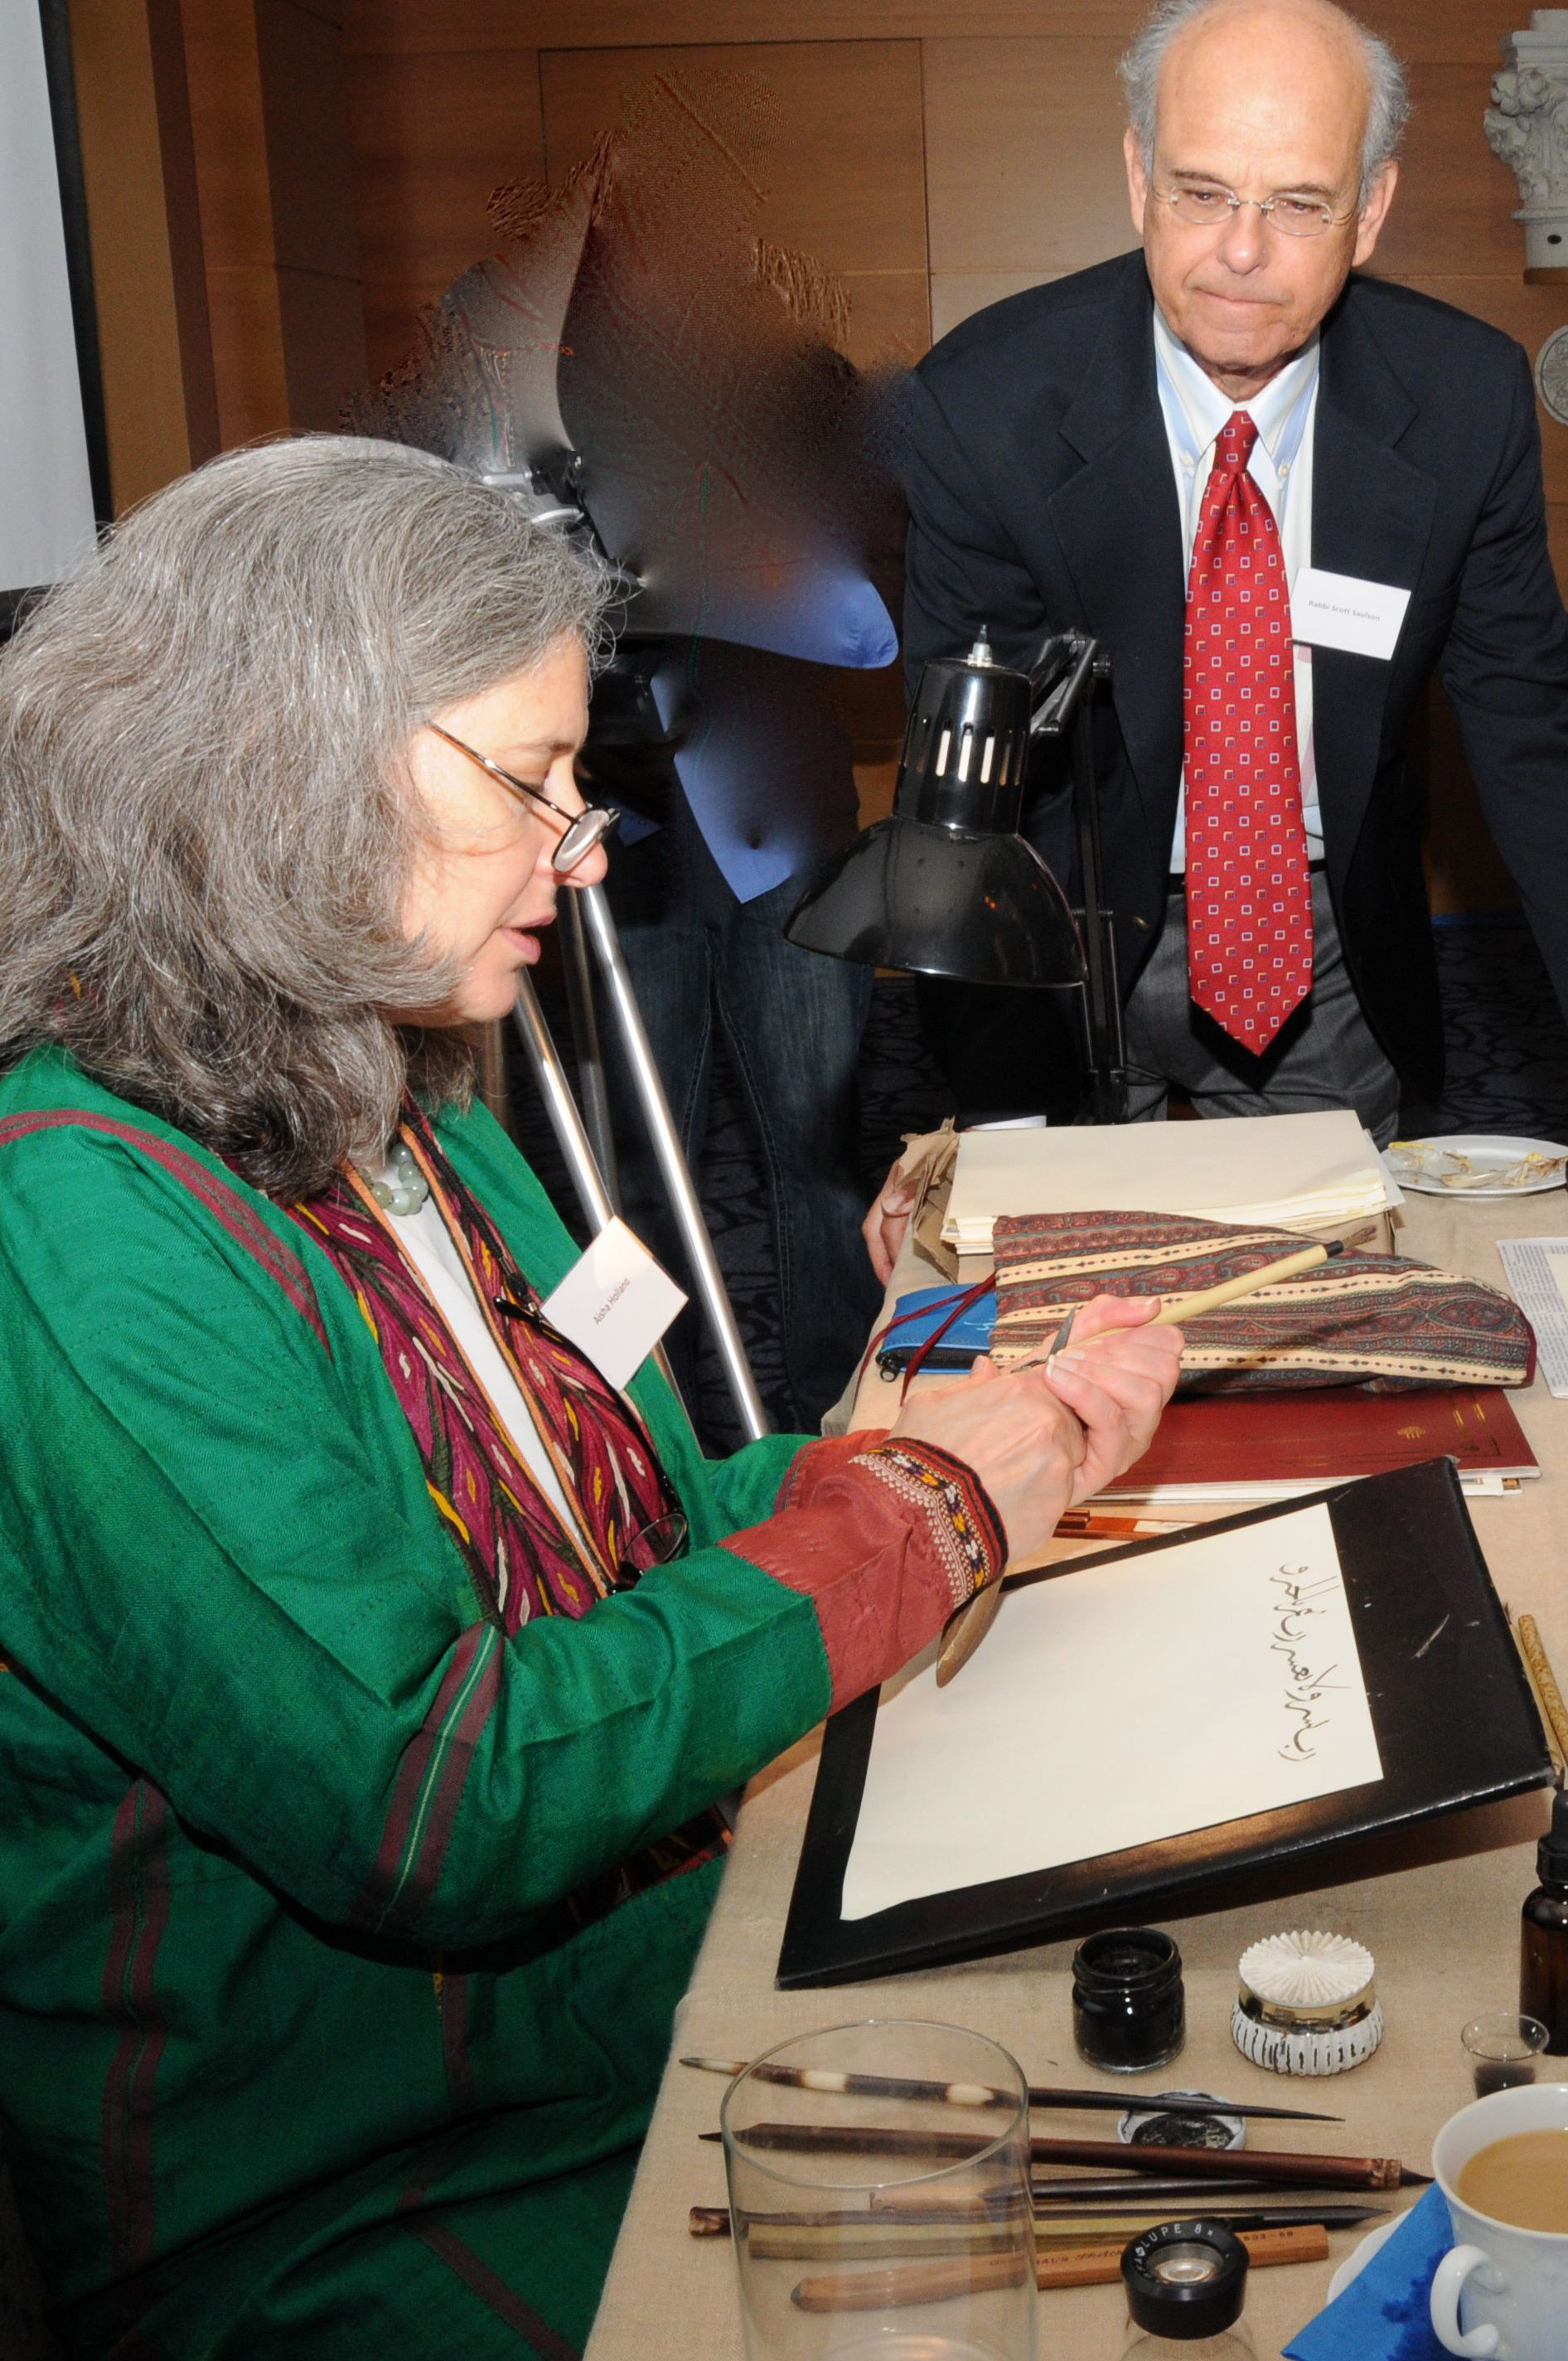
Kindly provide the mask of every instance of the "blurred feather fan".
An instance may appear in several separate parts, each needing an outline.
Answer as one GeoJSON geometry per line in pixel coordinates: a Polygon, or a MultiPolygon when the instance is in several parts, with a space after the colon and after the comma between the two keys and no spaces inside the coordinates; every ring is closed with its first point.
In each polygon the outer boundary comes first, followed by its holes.
{"type": "Polygon", "coordinates": [[[738,76],[694,99],[674,76],[660,73],[558,192],[521,184],[496,192],[491,217],[511,242],[506,253],[475,265],[422,319],[417,351],[353,412],[356,430],[427,447],[518,489],[535,510],[566,523],[578,510],[629,582],[624,628],[634,634],[719,639],[819,664],[884,666],[896,653],[896,635],[868,565],[896,538],[897,502],[883,452],[883,387],[856,372],[839,350],[849,313],[843,289],[816,263],[768,242],[756,229],[771,110],[762,83],[738,76]]]}

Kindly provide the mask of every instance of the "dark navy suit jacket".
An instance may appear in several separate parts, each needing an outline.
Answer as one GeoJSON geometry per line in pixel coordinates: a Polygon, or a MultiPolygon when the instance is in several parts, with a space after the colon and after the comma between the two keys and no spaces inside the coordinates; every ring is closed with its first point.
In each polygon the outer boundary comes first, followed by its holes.
{"type": "MultiPolygon", "coordinates": [[[[1422,791],[1401,751],[1407,721],[1431,673],[1442,675],[1492,831],[1519,888],[1562,1003],[1568,1008],[1568,626],[1548,552],[1533,384],[1523,351],[1489,324],[1397,285],[1354,275],[1323,327],[1313,455],[1312,564],[1412,590],[1393,660],[1314,650],[1314,744],[1328,873],[1351,974],[1372,1027],[1399,1071],[1428,1090],[1442,1074],[1442,1025],[1421,864],[1422,791]]],[[[1156,381],[1148,275],[1137,252],[997,303],[960,324],[922,363],[907,387],[904,476],[911,509],[905,643],[912,678],[929,656],[961,652],[984,622],[1003,661],[1026,666],[1047,630],[1076,626],[1104,642],[1113,665],[1111,704],[1096,723],[1111,901],[1124,987],[1135,978],[1161,924],[1182,759],[1181,685],[1184,571],[1179,504],[1156,381]]],[[[1077,886],[1070,804],[1058,771],[1031,800],[1028,830],[1052,869],[1077,886]]]]}

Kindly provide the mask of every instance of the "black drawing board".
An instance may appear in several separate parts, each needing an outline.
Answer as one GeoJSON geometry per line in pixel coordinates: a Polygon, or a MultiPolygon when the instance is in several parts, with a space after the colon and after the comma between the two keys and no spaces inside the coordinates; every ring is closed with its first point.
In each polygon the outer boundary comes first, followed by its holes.
{"type": "MultiPolygon", "coordinates": [[[[1522,1664],[1468,1516],[1453,1462],[1445,1458],[1310,1495],[1329,1508],[1384,1773],[1382,1780],[1117,1853],[919,1898],[850,1922],[841,1917],[842,1889],[863,1790],[879,1701],[874,1690],[828,1719],[778,1967],[783,1989],[835,1984],[994,1952],[1157,1915],[1159,1906],[1201,1899],[1202,1890],[1255,1870],[1304,1867],[1310,1883],[1329,1848],[1549,1784],[1552,1765],[1522,1664]]],[[[1191,1542],[1192,1529],[1019,1579],[1092,1579],[1096,1566],[1191,1542]]],[[[1267,1523],[1310,1503],[1303,1497],[1204,1525],[1208,1533],[1267,1523]]],[[[975,1811],[1006,1809],[1006,1796],[976,1795],[975,1811]]],[[[1107,1709],[1114,1708],[1114,1664],[1106,1664],[1107,1709]]]]}

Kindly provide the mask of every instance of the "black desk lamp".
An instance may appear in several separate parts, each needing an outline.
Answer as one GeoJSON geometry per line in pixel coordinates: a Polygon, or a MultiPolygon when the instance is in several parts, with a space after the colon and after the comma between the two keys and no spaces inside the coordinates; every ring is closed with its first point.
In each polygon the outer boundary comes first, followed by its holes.
{"type": "Polygon", "coordinates": [[[1051,637],[1028,675],[998,664],[983,630],[966,658],[932,661],[923,674],[906,729],[893,815],[859,835],[799,903],[784,930],[793,943],[828,955],[979,983],[1077,989],[1085,993],[1091,1120],[1113,1123],[1125,1118],[1124,1052],[1113,937],[1102,902],[1102,866],[1091,730],[1091,689],[1109,676],[1109,662],[1096,642],[1074,632],[1051,637]],[[1017,831],[1031,738],[1063,735],[1069,726],[1083,887],[1081,927],[1054,874],[1017,831]]]}

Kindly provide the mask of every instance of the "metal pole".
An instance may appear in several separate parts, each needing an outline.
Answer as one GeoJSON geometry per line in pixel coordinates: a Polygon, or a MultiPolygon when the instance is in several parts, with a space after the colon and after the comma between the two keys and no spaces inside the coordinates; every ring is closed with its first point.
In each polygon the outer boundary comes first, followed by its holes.
{"type": "Polygon", "coordinates": [[[574,895],[582,910],[587,936],[610,995],[627,1061],[681,1236],[691,1273],[724,1367],[726,1378],[742,1425],[750,1439],[759,1439],[772,1431],[749,1362],[638,1007],[609,906],[602,886],[583,886],[574,895]]]}
{"type": "Polygon", "coordinates": [[[1092,729],[1090,697],[1081,694],[1074,718],[1072,756],[1083,890],[1093,1115],[1097,1123],[1118,1123],[1125,1119],[1125,1060],[1119,991],[1115,973],[1114,942],[1103,904],[1103,870],[1098,798],[1093,774],[1092,729]]]}
{"type": "Polygon", "coordinates": [[[1126,1121],[1127,1087],[1124,1038],[1113,925],[1103,901],[1103,868],[1099,803],[1094,767],[1091,706],[1095,686],[1111,679],[1110,659],[1099,643],[1076,631],[1047,638],[1031,675],[1041,698],[1030,722],[1030,734],[1058,738],[1071,726],[1070,761],[1082,882],[1086,972],[1083,1000],[1092,1120],[1099,1124],[1126,1121]]]}
{"type": "MultiPolygon", "coordinates": [[[[551,1121],[586,1216],[597,1235],[617,1218],[617,1210],[607,1189],[529,974],[519,972],[513,1021],[525,1048],[551,1121]]],[[[655,1345],[652,1356],[679,1401],[683,1397],[663,1345],[655,1345]]]]}
{"type": "Polygon", "coordinates": [[[594,1157],[610,1198],[619,1205],[620,1193],[614,1150],[611,1116],[584,921],[576,891],[558,896],[561,943],[577,1080],[576,1099],[594,1157]]]}
{"type": "Polygon", "coordinates": [[[598,1235],[616,1217],[616,1211],[566,1079],[531,978],[525,971],[519,971],[514,1012],[514,1022],[527,1053],[585,1215],[598,1235]]]}

